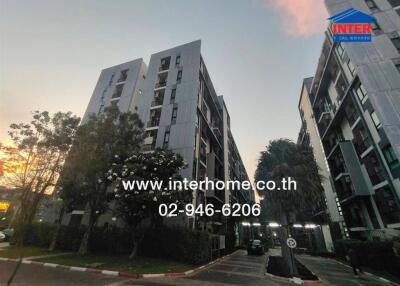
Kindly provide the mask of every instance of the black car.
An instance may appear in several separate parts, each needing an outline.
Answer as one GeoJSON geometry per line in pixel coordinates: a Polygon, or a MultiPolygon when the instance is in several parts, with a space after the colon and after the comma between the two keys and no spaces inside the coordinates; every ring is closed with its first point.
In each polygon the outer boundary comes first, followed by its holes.
{"type": "Polygon", "coordinates": [[[264,248],[260,240],[250,240],[247,247],[247,251],[248,255],[256,254],[263,255],[264,253],[264,248]]]}

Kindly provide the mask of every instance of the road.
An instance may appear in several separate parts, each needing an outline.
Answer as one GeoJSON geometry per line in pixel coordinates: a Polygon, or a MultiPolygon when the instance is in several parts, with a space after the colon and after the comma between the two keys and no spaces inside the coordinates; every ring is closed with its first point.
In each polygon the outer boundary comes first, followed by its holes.
{"type": "MultiPolygon", "coordinates": [[[[293,285],[288,283],[273,281],[270,277],[264,275],[265,269],[266,255],[262,256],[247,256],[246,251],[238,251],[233,254],[214,264],[190,276],[180,277],[167,277],[147,279],[131,279],[84,272],[66,270],[61,268],[54,268],[44,267],[40,265],[22,264],[18,273],[12,286],[45,286],[49,285],[66,286],[78,285],[81,286],[92,285],[115,286],[164,286],[168,285],[179,286],[235,286],[239,285],[254,286],[269,285],[273,286],[278,285],[293,285]]],[[[299,260],[320,277],[324,283],[318,285],[361,285],[382,286],[390,284],[374,276],[365,274],[358,278],[353,275],[351,269],[336,261],[330,259],[306,256],[298,256],[299,260]]],[[[8,262],[0,261],[0,285],[5,285],[15,266],[15,262],[8,262]]]]}

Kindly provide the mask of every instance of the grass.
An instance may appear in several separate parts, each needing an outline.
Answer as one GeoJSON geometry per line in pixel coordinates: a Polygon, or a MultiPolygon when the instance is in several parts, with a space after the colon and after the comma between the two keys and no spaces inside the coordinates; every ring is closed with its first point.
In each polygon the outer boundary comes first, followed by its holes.
{"type": "Polygon", "coordinates": [[[22,247],[18,247],[14,245],[13,245],[1,248],[0,249],[0,257],[9,258],[19,258],[20,256],[25,257],[37,256],[48,255],[59,253],[60,252],[55,251],[53,252],[49,251],[46,249],[37,247],[27,246],[22,247]]]}
{"type": "Polygon", "coordinates": [[[168,260],[144,257],[140,257],[130,260],[125,256],[90,255],[82,256],[77,254],[73,254],[71,255],[50,257],[34,259],[36,261],[81,267],[93,267],[93,265],[100,265],[96,268],[102,269],[141,274],[149,274],[177,272],[183,272],[194,268],[194,265],[185,264],[168,260]]]}

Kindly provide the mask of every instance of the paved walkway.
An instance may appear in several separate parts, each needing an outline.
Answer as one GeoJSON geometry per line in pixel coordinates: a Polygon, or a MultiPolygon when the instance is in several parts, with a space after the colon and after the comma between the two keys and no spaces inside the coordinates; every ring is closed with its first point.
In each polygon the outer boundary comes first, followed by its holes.
{"type": "Polygon", "coordinates": [[[396,285],[394,284],[390,284],[389,281],[383,279],[370,274],[359,275],[358,277],[354,275],[352,269],[348,266],[341,263],[335,260],[320,257],[316,257],[304,255],[297,255],[297,259],[313,272],[323,281],[325,285],[336,285],[340,286],[347,285],[351,286],[354,285],[367,285],[371,286],[396,285]]]}

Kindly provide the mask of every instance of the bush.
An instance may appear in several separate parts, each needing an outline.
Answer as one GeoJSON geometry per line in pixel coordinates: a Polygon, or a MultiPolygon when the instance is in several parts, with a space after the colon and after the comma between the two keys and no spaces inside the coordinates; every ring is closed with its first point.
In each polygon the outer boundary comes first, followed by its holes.
{"type": "Polygon", "coordinates": [[[147,231],[139,250],[139,255],[160,258],[170,258],[177,261],[193,264],[201,264],[211,260],[211,245],[213,236],[207,232],[176,227],[177,228],[165,228],[153,229],[147,231]]]}
{"type": "MultiPolygon", "coordinates": [[[[167,258],[186,263],[195,264],[200,264],[211,260],[211,247],[212,239],[217,237],[206,232],[181,228],[168,228],[165,227],[157,229],[148,229],[138,251],[138,255],[159,258],[167,258]]],[[[124,254],[128,255],[132,249],[131,234],[125,230],[114,227],[103,228],[95,227],[92,232],[89,244],[89,250],[94,253],[124,254]]],[[[23,242],[27,245],[42,247],[46,248],[50,245],[56,226],[48,223],[33,223],[28,229],[23,242]]],[[[59,234],[57,242],[56,249],[67,251],[77,251],[85,230],[85,226],[76,227],[66,226],[62,225],[59,234]]]]}
{"type": "Polygon", "coordinates": [[[393,251],[393,243],[389,241],[370,241],[348,240],[338,240],[334,242],[335,253],[338,258],[345,260],[347,252],[351,247],[356,252],[362,265],[373,269],[382,271],[386,271],[400,278],[400,259],[396,257],[393,251]]]}

